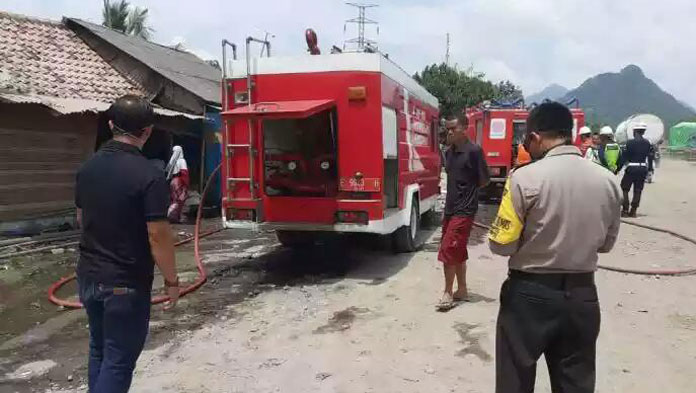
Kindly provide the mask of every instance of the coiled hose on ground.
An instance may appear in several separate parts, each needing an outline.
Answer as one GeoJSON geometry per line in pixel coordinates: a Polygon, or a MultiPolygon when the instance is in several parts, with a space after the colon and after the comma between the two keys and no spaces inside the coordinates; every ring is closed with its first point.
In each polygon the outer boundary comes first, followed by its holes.
{"type": "MultiPolygon", "coordinates": [[[[617,267],[598,264],[598,268],[604,270],[622,273],[644,275],[673,276],[683,276],[696,274],[696,268],[692,268],[677,270],[653,270],[631,269],[617,267]]],[[[621,222],[625,224],[663,233],[668,234],[696,245],[696,239],[678,233],[671,230],[644,224],[642,224],[629,220],[622,219],[621,222]]],[[[490,230],[490,226],[475,221],[474,225],[483,229],[490,230]]]]}
{"type": "MultiPolygon", "coordinates": [[[[207,194],[210,185],[222,166],[218,165],[212,173],[205,185],[201,198],[201,203],[198,208],[195,223],[194,236],[188,238],[175,243],[176,247],[194,241],[194,256],[199,276],[194,283],[181,290],[180,295],[182,297],[196,290],[206,282],[207,276],[200,253],[199,243],[200,239],[222,231],[224,228],[220,228],[200,233],[200,228],[202,216],[202,202],[207,194]]],[[[68,308],[82,308],[82,303],[63,299],[57,297],[56,293],[62,286],[76,278],[75,274],[62,278],[50,286],[48,290],[48,299],[54,304],[68,308]]],[[[158,304],[168,301],[169,297],[165,295],[152,297],[152,304],[158,304]]]]}

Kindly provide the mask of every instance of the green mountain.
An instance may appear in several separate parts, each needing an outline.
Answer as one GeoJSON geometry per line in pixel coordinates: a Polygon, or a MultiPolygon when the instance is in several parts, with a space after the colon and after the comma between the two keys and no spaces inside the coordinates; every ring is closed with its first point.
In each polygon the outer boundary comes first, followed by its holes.
{"type": "Polygon", "coordinates": [[[638,113],[651,113],[661,118],[667,128],[681,121],[694,118],[696,114],[693,109],[685,105],[663,90],[654,82],[645,76],[642,70],[637,65],[629,65],[617,73],[606,73],[595,76],[587,80],[577,88],[567,93],[560,101],[564,102],[575,97],[579,99],[580,105],[586,112],[587,122],[593,124],[608,124],[615,127],[629,116],[638,113]]]}
{"type": "Polygon", "coordinates": [[[568,89],[560,85],[556,84],[551,84],[539,92],[531,95],[525,98],[525,103],[529,104],[536,103],[541,103],[546,99],[553,100],[557,100],[561,98],[568,93],[568,89]]]}

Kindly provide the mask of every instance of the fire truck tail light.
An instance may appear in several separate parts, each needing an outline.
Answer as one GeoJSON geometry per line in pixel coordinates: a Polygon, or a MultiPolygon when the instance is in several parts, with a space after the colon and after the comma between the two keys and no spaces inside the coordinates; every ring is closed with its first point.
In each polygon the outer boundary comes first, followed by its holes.
{"type": "Polygon", "coordinates": [[[337,221],[343,223],[349,223],[362,224],[367,225],[369,220],[367,212],[353,211],[338,211],[337,214],[337,221]]]}
{"type": "Polygon", "coordinates": [[[365,100],[367,95],[366,92],[366,87],[364,86],[354,86],[348,88],[348,99],[351,101],[365,100]]]}
{"type": "Polygon", "coordinates": [[[248,221],[253,221],[255,214],[254,210],[250,209],[227,209],[227,219],[233,220],[248,221]]]}
{"type": "Polygon", "coordinates": [[[489,170],[490,175],[496,177],[501,177],[506,176],[506,168],[504,167],[490,167],[489,170]]]}

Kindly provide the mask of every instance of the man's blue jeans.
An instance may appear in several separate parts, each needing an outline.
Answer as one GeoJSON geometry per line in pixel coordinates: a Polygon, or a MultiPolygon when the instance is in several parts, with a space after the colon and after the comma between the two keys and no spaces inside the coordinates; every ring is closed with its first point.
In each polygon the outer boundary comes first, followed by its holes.
{"type": "Polygon", "coordinates": [[[128,392],[136,362],[143,348],[148,331],[150,312],[151,292],[120,287],[116,288],[104,285],[82,278],[78,278],[80,299],[84,306],[88,316],[90,333],[88,375],[90,393],[124,393],[128,392]]]}

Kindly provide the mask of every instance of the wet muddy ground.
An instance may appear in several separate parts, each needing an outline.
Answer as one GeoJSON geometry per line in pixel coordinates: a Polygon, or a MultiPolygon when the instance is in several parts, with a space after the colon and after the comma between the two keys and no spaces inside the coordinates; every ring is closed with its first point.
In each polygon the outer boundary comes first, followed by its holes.
{"type": "MultiPolygon", "coordinates": [[[[265,291],[339,282],[363,261],[359,255],[365,252],[391,253],[389,239],[369,236],[340,236],[310,248],[294,250],[284,249],[278,244],[273,233],[250,234],[244,231],[229,230],[201,239],[201,251],[208,274],[208,282],[193,294],[181,299],[174,312],[162,312],[161,307],[153,306],[150,334],[146,348],[155,348],[173,339],[180,332],[194,331],[210,321],[223,317],[232,319],[236,316],[228,309],[232,305],[255,298],[265,291]]],[[[59,387],[70,389],[79,387],[85,384],[88,330],[86,317],[82,310],[68,310],[50,303],[46,295],[47,288],[60,277],[70,275],[74,271],[77,255],[76,250],[67,248],[57,256],[48,252],[4,260],[5,271],[0,271],[2,290],[0,314],[0,376],[10,373],[21,365],[38,359],[51,358],[61,360],[44,375],[26,380],[10,380],[0,377],[0,391],[27,392],[59,387]]],[[[197,277],[192,243],[177,248],[177,262],[182,283],[192,283],[197,277]]],[[[348,328],[355,318],[370,311],[362,308],[350,308],[337,313],[327,324],[316,329],[318,335],[348,328]]],[[[57,293],[62,298],[76,301],[76,284],[72,280],[57,293]]],[[[176,231],[183,240],[193,232],[193,226],[177,226],[176,231]]],[[[376,286],[385,281],[385,277],[376,277],[363,284],[376,286]]],[[[156,275],[154,287],[161,287],[161,278],[156,275]]],[[[424,231],[424,237],[433,229],[424,231]]]]}

